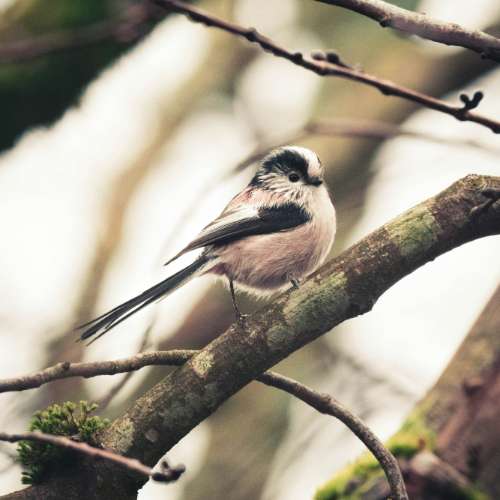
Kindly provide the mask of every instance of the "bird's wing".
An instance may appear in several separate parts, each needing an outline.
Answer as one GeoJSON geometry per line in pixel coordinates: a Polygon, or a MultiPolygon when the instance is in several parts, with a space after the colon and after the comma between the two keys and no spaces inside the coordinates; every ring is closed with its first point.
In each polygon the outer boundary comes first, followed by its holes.
{"type": "Polygon", "coordinates": [[[225,211],[216,219],[202,230],[198,236],[180,252],[168,261],[165,265],[187,252],[210,245],[222,245],[241,238],[253,235],[265,234],[292,229],[309,221],[311,216],[305,209],[295,203],[288,202],[283,204],[265,207],[251,206],[245,206],[225,211]]]}

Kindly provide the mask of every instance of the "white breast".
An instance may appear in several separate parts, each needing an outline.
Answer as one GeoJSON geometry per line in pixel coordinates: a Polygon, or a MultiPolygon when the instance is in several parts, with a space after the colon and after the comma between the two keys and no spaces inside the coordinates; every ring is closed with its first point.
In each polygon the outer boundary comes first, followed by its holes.
{"type": "Polygon", "coordinates": [[[315,250],[314,254],[316,261],[311,263],[312,268],[307,274],[312,273],[324,262],[330,251],[333,243],[336,231],[336,215],[335,210],[326,188],[323,186],[314,189],[310,201],[311,213],[314,214],[311,222],[314,229],[311,236],[315,243],[315,250]]]}
{"type": "Polygon", "coordinates": [[[257,235],[248,237],[232,243],[219,250],[217,262],[223,265],[224,273],[231,277],[238,285],[258,293],[272,292],[289,286],[291,278],[301,280],[317,269],[324,261],[328,255],[333,242],[336,228],[335,210],[326,189],[323,187],[313,188],[307,201],[307,207],[313,217],[310,221],[294,229],[265,235],[257,235]]]}

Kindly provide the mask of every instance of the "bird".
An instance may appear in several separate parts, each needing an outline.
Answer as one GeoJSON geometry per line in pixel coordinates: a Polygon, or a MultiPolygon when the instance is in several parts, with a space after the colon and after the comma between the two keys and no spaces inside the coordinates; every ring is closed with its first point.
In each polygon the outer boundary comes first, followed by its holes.
{"type": "Polygon", "coordinates": [[[311,150],[303,147],[290,145],[274,149],[262,159],[253,177],[245,188],[233,197],[218,217],[200,231],[197,237],[164,264],[167,265],[186,253],[202,249],[198,257],[189,265],[131,299],[79,327],[83,330],[79,340],[96,340],[126,319],[150,304],[163,298],[195,277],[208,274],[221,278],[228,284],[237,321],[244,324],[245,318],[237,304],[235,288],[255,295],[264,297],[291,287],[298,288],[301,281],[315,271],[326,259],[331,249],[336,231],[336,212],[324,179],[324,169],[318,156],[311,150]]]}

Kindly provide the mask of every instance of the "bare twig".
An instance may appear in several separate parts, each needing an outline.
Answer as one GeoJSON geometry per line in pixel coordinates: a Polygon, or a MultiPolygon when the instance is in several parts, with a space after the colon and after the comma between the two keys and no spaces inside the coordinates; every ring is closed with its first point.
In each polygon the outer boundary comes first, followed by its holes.
{"type": "Polygon", "coordinates": [[[119,18],[101,22],[65,31],[55,32],[26,39],[3,43],[0,47],[0,63],[5,63],[29,61],[48,54],[72,50],[98,44],[107,40],[128,44],[142,38],[148,31],[150,23],[158,18],[158,11],[147,2],[138,4],[134,4],[127,8],[119,18]]]}
{"type": "MultiPolygon", "coordinates": [[[[361,420],[350,412],[337,401],[328,395],[319,393],[294,380],[272,372],[266,372],[255,379],[265,384],[283,390],[300,399],[322,413],[330,415],[338,419],[348,427],[366,446],[380,463],[387,477],[394,500],[407,500],[406,492],[403,479],[396,460],[383,444],[361,420]]],[[[139,353],[132,357],[114,361],[83,363],[61,363],[31,375],[7,380],[0,380],[0,392],[15,391],[38,387],[49,382],[63,378],[82,376],[87,378],[102,375],[116,374],[122,372],[132,372],[146,366],[157,365],[179,365],[183,364],[200,351],[192,350],[176,350],[172,351],[159,351],[148,353],[139,353]],[[66,369],[59,369],[62,364],[66,369]]]]}
{"type": "Polygon", "coordinates": [[[359,82],[375,88],[385,95],[396,96],[419,104],[423,106],[452,116],[461,121],[470,121],[486,127],[496,133],[500,133],[500,121],[483,116],[468,110],[464,110],[462,106],[450,104],[444,101],[411,89],[399,85],[388,80],[379,78],[358,69],[351,68],[344,63],[340,64],[328,61],[326,56],[324,61],[306,57],[300,52],[291,52],[270,39],[262,35],[255,28],[245,28],[238,25],[213,16],[200,9],[190,6],[179,0],[152,0],[157,4],[163,7],[180,13],[195,21],[211,27],[215,27],[259,45],[263,50],[269,52],[277,57],[283,58],[295,64],[322,76],[335,76],[359,82]]]}
{"type": "Polygon", "coordinates": [[[422,13],[413,12],[381,0],[315,0],[323,3],[341,7],[359,13],[376,21],[383,27],[388,27],[408,33],[430,40],[447,45],[458,46],[469,49],[479,54],[484,58],[490,59],[500,62],[500,39],[496,37],[480,31],[468,29],[456,24],[433,19],[422,13]]]}
{"type": "Polygon", "coordinates": [[[103,375],[113,375],[119,373],[124,373],[142,368],[146,366],[157,365],[178,365],[182,364],[192,356],[196,351],[190,350],[174,350],[170,351],[160,351],[140,353],[130,357],[112,361],[90,362],[86,363],[82,362],[77,363],[63,362],[30,375],[0,380],[0,393],[5,392],[20,391],[39,387],[51,381],[63,379],[71,377],[81,377],[88,378],[103,375]]]}
{"type": "Polygon", "coordinates": [[[75,451],[95,459],[104,459],[115,463],[131,471],[136,472],[159,482],[172,482],[177,480],[185,471],[185,466],[179,465],[171,468],[166,461],[161,461],[161,470],[156,471],[140,462],[136,459],[128,458],[118,454],[102,449],[91,446],[86,443],[75,441],[67,437],[37,432],[29,432],[10,434],[4,432],[0,432],[0,441],[4,441],[12,443],[27,440],[45,443],[75,451]]]}
{"type": "Polygon", "coordinates": [[[286,391],[301,400],[321,413],[333,416],[345,424],[366,446],[372,453],[380,464],[385,473],[391,489],[391,499],[396,500],[403,500],[408,498],[404,482],[397,460],[367,426],[356,416],[349,411],[339,402],[327,394],[317,392],[290,378],[271,372],[266,372],[257,379],[264,384],[286,391]]]}

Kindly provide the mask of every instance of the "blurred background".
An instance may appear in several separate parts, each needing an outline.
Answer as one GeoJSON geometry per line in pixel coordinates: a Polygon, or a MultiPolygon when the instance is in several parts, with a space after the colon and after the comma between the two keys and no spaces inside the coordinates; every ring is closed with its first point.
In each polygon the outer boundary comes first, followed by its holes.
{"type": "MultiPolygon", "coordinates": [[[[250,154],[274,144],[291,141],[314,149],[322,159],[338,214],[339,228],[333,255],[381,224],[468,173],[500,175],[500,138],[484,128],[383,95],[368,87],[334,78],[322,78],[263,52],[244,41],[160,11],[147,2],[127,0],[87,0],[83,2],[48,0],[0,0],[0,297],[0,377],[13,377],[63,361],[103,360],[135,354],[140,348],[196,348],[204,346],[234,320],[228,292],[209,279],[196,280],[164,301],[124,323],[90,347],[75,343],[74,328],[166,276],[161,264],[206,224],[251,177],[255,166],[235,170],[250,154]],[[357,128],[382,136],[380,121],[422,136],[360,137],[357,128]],[[328,127],[320,134],[303,132],[320,123],[328,127]],[[348,126],[352,133],[338,136],[348,126]]],[[[349,321],[281,363],[276,369],[335,396],[368,422],[381,437],[388,437],[438,376],[500,280],[499,237],[471,243],[436,260],[394,286],[368,315],[349,321]]],[[[227,498],[234,500],[306,500],[345,463],[358,455],[363,447],[337,421],[318,414],[277,391],[252,383],[178,444],[169,455],[171,462],[185,462],[188,471],[179,482],[164,488],[147,484],[137,498],[192,500],[227,498]]],[[[385,28],[355,13],[306,0],[215,0],[195,2],[202,8],[245,26],[253,26],[292,50],[335,49],[348,63],[359,64],[368,72],[456,103],[461,92],[484,91],[480,113],[500,118],[500,70],[471,52],[413,38],[385,28]]],[[[110,398],[121,376],[64,380],[33,391],[0,395],[0,429],[10,432],[25,429],[33,411],[66,400],[110,398]]],[[[399,0],[392,3],[500,36],[500,5],[497,0],[399,0]]],[[[137,371],[102,411],[110,419],[121,413],[135,397],[168,373],[168,367],[137,371]]],[[[6,454],[0,454],[0,495],[20,487],[20,472],[6,454]]],[[[245,298],[243,308],[249,312],[263,305],[245,298]]]]}

